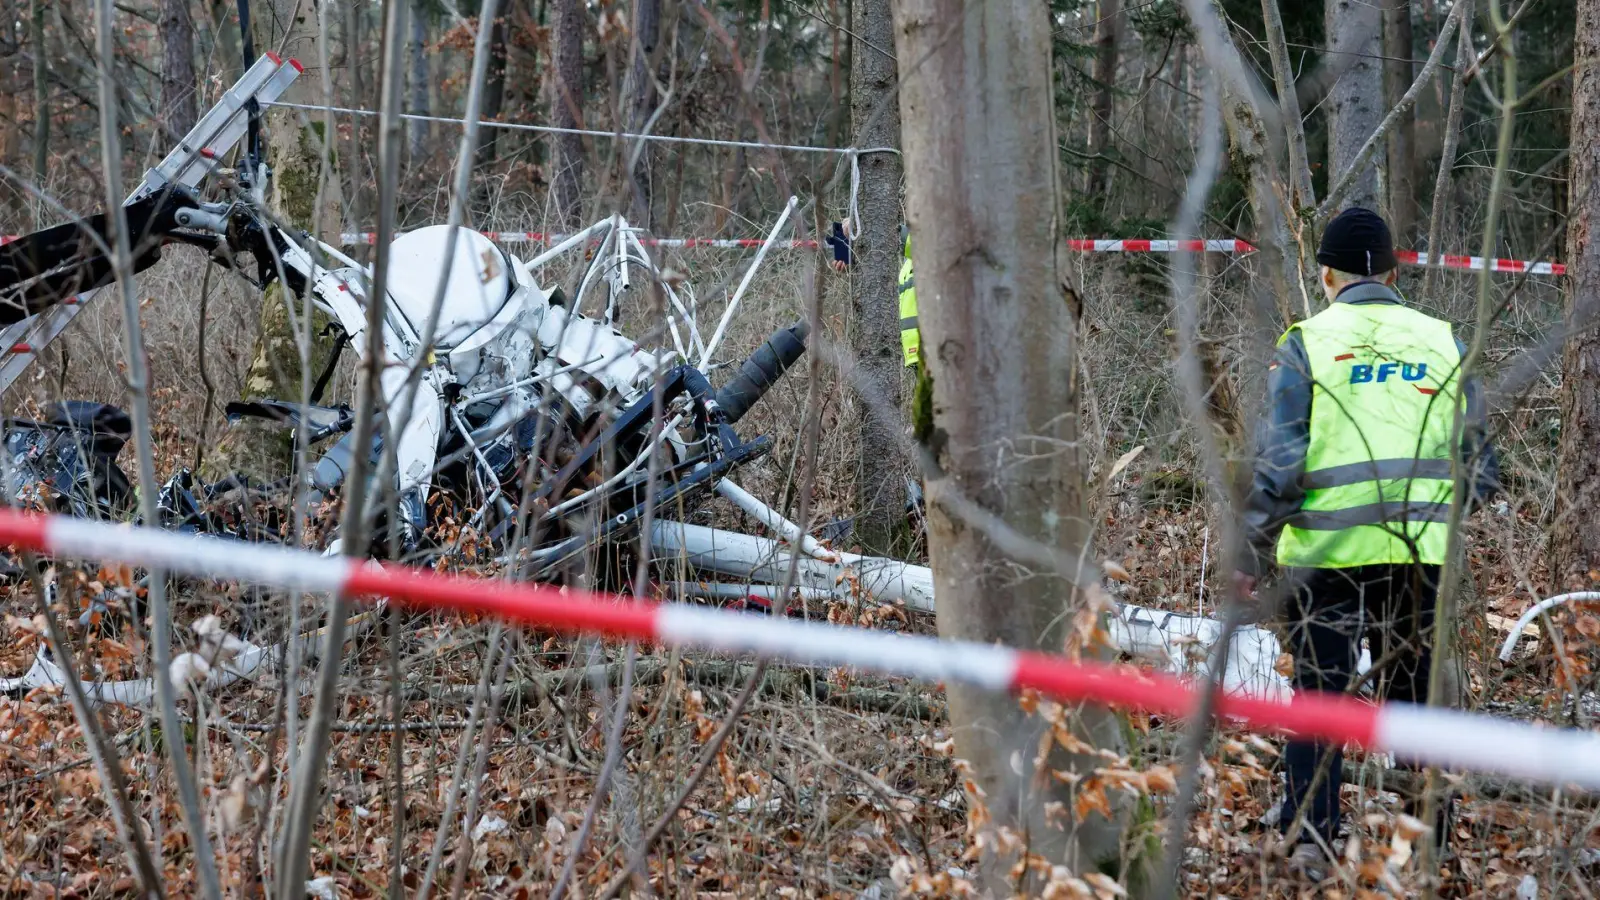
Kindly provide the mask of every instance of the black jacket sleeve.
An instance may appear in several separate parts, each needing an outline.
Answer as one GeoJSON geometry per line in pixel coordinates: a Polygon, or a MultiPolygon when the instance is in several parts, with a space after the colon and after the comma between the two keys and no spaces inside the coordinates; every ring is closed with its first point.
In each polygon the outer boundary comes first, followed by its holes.
{"type": "MultiPolygon", "coordinates": [[[[1496,452],[1488,437],[1487,406],[1480,378],[1474,376],[1466,379],[1463,388],[1466,409],[1463,425],[1461,457],[1465,470],[1465,481],[1471,487],[1467,499],[1468,512],[1488,502],[1500,489],[1500,468],[1496,452]]],[[[1458,346],[1464,358],[1466,350],[1458,339],[1458,346]]]]}
{"type": "Polygon", "coordinates": [[[1270,567],[1278,536],[1288,518],[1299,510],[1304,494],[1301,484],[1309,441],[1309,421],[1312,397],[1312,382],[1303,341],[1297,332],[1292,332],[1280,345],[1268,372],[1268,407],[1259,427],[1252,483],[1244,515],[1245,537],[1248,549],[1238,567],[1243,571],[1256,575],[1270,567]]]}

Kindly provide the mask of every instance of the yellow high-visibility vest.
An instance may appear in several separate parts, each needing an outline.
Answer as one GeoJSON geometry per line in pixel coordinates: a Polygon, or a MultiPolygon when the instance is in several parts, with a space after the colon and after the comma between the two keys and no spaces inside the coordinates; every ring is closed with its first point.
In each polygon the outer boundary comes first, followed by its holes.
{"type": "Polygon", "coordinates": [[[1313,387],[1301,509],[1287,522],[1277,545],[1278,563],[1289,567],[1342,568],[1384,564],[1443,564],[1446,556],[1448,518],[1455,491],[1452,466],[1458,444],[1454,420],[1463,403],[1459,370],[1462,358],[1449,324],[1399,304],[1359,304],[1335,302],[1322,312],[1293,326],[1304,342],[1313,387]]]}
{"type": "Polygon", "coordinates": [[[898,291],[900,324],[900,336],[905,366],[909,367],[917,365],[920,361],[920,338],[911,253],[911,241],[907,236],[903,251],[904,259],[900,270],[898,291]]]}

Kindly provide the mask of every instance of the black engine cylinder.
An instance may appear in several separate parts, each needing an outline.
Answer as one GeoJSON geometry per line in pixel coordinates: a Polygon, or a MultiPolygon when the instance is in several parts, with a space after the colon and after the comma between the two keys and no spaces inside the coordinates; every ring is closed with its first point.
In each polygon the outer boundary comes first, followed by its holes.
{"type": "Polygon", "coordinates": [[[806,351],[805,342],[809,332],[809,324],[803,319],[788,327],[777,330],[743,362],[736,377],[717,392],[716,403],[723,411],[729,423],[736,423],[806,351]]]}

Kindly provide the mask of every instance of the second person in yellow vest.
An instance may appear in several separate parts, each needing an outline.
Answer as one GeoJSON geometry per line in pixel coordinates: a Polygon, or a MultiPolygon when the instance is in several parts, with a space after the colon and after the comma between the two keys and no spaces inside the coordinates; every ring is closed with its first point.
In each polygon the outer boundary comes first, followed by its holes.
{"type": "Polygon", "coordinates": [[[911,240],[908,232],[903,237],[903,258],[898,281],[898,289],[901,344],[905,366],[914,367],[920,363],[920,338],[911,253],[911,240]]]}

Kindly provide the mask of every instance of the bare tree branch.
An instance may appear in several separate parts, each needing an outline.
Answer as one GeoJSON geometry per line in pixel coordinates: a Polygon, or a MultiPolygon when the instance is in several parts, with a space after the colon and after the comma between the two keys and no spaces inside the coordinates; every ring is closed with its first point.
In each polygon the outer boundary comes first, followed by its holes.
{"type": "Polygon", "coordinates": [[[156,864],[131,800],[120,757],[113,743],[108,740],[95,709],[87,696],[57,617],[48,600],[49,596],[36,557],[30,552],[22,555],[46,624],[46,634],[52,654],[65,676],[64,687],[87,744],[90,758],[100,779],[110,807],[118,838],[140,882],[144,898],[164,898],[166,894],[160,867],[156,864]]]}
{"type": "Polygon", "coordinates": [[[1316,200],[1306,147],[1304,126],[1293,74],[1290,64],[1281,11],[1276,0],[1262,0],[1262,8],[1266,26],[1266,36],[1279,103],[1279,112],[1288,133],[1288,156],[1291,212],[1297,216],[1300,209],[1315,206],[1316,200]]]}
{"type": "MultiPolygon", "coordinates": [[[[1239,547],[1237,520],[1231,513],[1231,493],[1206,401],[1206,377],[1198,355],[1199,299],[1195,281],[1193,254],[1184,254],[1173,279],[1171,296],[1180,332],[1177,374],[1191,426],[1194,430],[1212,493],[1225,509],[1222,520],[1229,532],[1222,545],[1232,551],[1239,547]]],[[[1165,861],[1154,897],[1176,897],[1189,816],[1194,808],[1199,783],[1200,757],[1210,731],[1211,721],[1233,634],[1242,620],[1239,599],[1231,595],[1227,596],[1224,628],[1214,647],[1207,688],[1189,721],[1179,756],[1181,774],[1169,828],[1165,861]]],[[[1182,206],[1171,231],[1176,240],[1186,240],[1194,233],[1221,166],[1223,143],[1219,90],[1214,79],[1207,79],[1199,150],[1182,206]]]]}
{"type": "MultiPolygon", "coordinates": [[[[1465,94],[1466,72],[1463,63],[1471,54],[1470,28],[1462,27],[1458,29],[1456,63],[1443,138],[1443,146],[1433,196],[1426,247],[1430,260],[1425,273],[1422,297],[1433,299],[1433,291],[1444,257],[1440,243],[1448,206],[1452,174],[1459,145],[1465,94]]],[[[1458,0],[1465,21],[1470,21],[1473,0],[1458,0]]]]}

